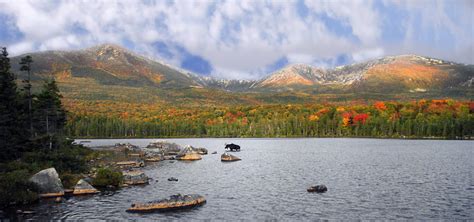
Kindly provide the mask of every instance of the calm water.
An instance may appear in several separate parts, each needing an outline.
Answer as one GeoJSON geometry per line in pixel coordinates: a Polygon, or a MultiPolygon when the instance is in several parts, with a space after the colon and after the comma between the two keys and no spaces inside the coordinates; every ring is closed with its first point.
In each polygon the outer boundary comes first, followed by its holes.
{"type": "MultiPolygon", "coordinates": [[[[112,195],[98,195],[86,197],[73,197],[60,204],[45,201],[32,209],[38,212],[32,219],[105,219],[109,220],[138,219],[168,219],[187,220],[191,219],[236,220],[273,220],[350,219],[474,219],[474,165],[474,141],[389,140],[373,139],[167,139],[183,146],[187,144],[209,148],[209,153],[202,160],[193,162],[174,162],[164,161],[145,167],[144,172],[154,180],[148,185],[125,188],[112,195]],[[172,213],[132,214],[125,212],[132,202],[160,199],[176,193],[186,194],[191,193],[201,194],[207,198],[207,203],[203,207],[172,213]],[[233,142],[241,145],[242,151],[235,154],[244,160],[231,163],[221,163],[220,158],[225,142],[233,142]],[[307,193],[306,188],[316,184],[325,184],[329,190],[325,194],[307,193]],[[177,177],[179,182],[167,182],[168,177],[177,177]],[[218,151],[217,155],[209,154],[214,151],[218,151]]],[[[112,145],[118,142],[127,142],[145,147],[151,139],[127,139],[125,140],[92,140],[90,146],[112,145]]]]}

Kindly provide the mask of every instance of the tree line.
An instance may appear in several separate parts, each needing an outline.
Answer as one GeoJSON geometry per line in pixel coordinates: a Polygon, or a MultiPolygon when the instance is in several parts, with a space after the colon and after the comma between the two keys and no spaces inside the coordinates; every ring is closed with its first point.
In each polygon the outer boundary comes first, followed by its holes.
{"type": "Polygon", "coordinates": [[[347,104],[328,103],[322,104],[242,106],[222,107],[168,107],[138,104],[129,104],[125,105],[110,103],[106,105],[76,102],[68,108],[71,112],[66,129],[67,134],[74,137],[98,137],[103,138],[126,137],[373,137],[396,138],[437,138],[460,139],[471,138],[474,134],[474,103],[470,101],[447,100],[423,100],[402,102],[392,101],[388,102],[376,101],[372,103],[360,102],[354,102],[347,104]]]}

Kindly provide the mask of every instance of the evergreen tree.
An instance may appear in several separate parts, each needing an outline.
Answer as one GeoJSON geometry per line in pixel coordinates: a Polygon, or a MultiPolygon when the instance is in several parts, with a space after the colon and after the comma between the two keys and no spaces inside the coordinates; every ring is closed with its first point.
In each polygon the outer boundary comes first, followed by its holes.
{"type": "Polygon", "coordinates": [[[32,110],[32,98],[31,87],[32,89],[31,80],[31,65],[33,62],[32,57],[28,55],[22,58],[19,64],[21,65],[20,70],[22,71],[26,71],[27,73],[27,79],[23,81],[25,85],[24,84],[24,89],[26,92],[26,96],[28,104],[28,115],[30,130],[30,134],[33,135],[33,131],[32,110]]]}
{"type": "Polygon", "coordinates": [[[37,99],[34,104],[34,114],[35,132],[42,136],[46,136],[48,139],[48,146],[50,149],[57,144],[53,144],[53,138],[61,132],[65,125],[66,121],[66,112],[63,108],[61,102],[61,96],[55,80],[54,79],[44,82],[43,88],[41,92],[37,97],[37,99]]]}
{"type": "Polygon", "coordinates": [[[10,70],[10,62],[6,48],[2,48],[0,58],[0,160],[9,160],[17,158],[20,156],[21,148],[21,144],[23,143],[25,134],[19,123],[19,117],[20,113],[18,101],[18,96],[16,91],[17,87],[15,82],[15,78],[13,74],[10,70]]]}

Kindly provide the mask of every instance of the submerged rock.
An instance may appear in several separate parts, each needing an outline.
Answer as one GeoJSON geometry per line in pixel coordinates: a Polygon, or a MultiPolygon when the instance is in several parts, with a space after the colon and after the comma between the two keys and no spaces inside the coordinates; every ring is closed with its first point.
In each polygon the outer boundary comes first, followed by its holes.
{"type": "Polygon", "coordinates": [[[123,178],[123,183],[129,185],[133,185],[148,184],[148,180],[149,180],[148,176],[146,176],[144,172],[140,171],[124,171],[126,172],[122,172],[123,178]]]}
{"type": "Polygon", "coordinates": [[[217,154],[219,152],[215,151],[210,154],[217,154]]]}
{"type": "Polygon", "coordinates": [[[54,168],[48,168],[37,173],[30,178],[30,181],[34,183],[38,186],[40,194],[38,195],[41,197],[55,197],[62,196],[64,195],[64,191],[62,183],[57,172],[54,168]]]}
{"type": "Polygon", "coordinates": [[[82,179],[78,181],[78,182],[74,188],[73,195],[94,194],[99,193],[99,191],[87,182],[84,180],[82,179]]]}
{"type": "Polygon", "coordinates": [[[317,186],[312,186],[307,189],[308,193],[309,192],[324,193],[325,192],[328,190],[326,186],[324,185],[315,185],[317,186]]]}
{"type": "Polygon", "coordinates": [[[135,203],[131,205],[127,212],[142,212],[163,211],[176,210],[193,207],[202,205],[206,203],[206,199],[202,196],[197,194],[184,195],[179,194],[173,195],[168,198],[150,202],[146,203],[135,203]]]}
{"type": "Polygon", "coordinates": [[[241,160],[240,158],[230,154],[226,153],[225,153],[221,155],[221,161],[226,162],[240,161],[241,160]]]}

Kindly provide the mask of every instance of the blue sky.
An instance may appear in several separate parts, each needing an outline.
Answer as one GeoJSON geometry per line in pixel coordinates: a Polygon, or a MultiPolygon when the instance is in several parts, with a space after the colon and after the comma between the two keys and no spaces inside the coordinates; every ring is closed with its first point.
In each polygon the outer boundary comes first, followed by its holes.
{"type": "Polygon", "coordinates": [[[114,43],[144,55],[199,74],[230,79],[257,79],[287,65],[301,63],[325,67],[333,67],[390,55],[407,54],[416,54],[444,59],[461,63],[474,64],[474,1],[466,0],[332,0],[250,1],[246,0],[220,1],[152,1],[74,0],[70,1],[50,0],[0,0],[0,46],[7,46],[12,56],[35,51],[80,49],[104,43],[114,43]]]}

